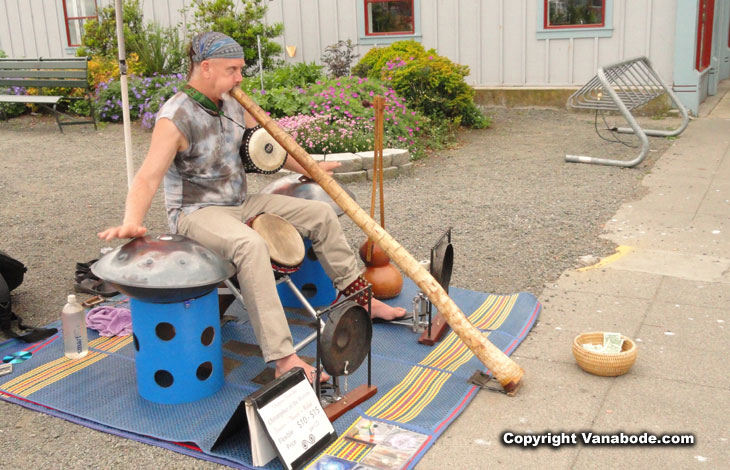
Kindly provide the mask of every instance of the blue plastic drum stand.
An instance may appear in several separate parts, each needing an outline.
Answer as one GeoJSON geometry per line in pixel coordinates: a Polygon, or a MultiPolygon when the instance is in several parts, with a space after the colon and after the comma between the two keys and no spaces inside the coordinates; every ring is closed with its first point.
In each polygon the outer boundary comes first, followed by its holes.
{"type": "Polygon", "coordinates": [[[175,303],[152,303],[130,298],[134,336],[135,357],[138,391],[142,397],[153,402],[165,404],[176,404],[192,402],[214,394],[224,385],[224,375],[217,289],[197,298],[175,303]]]}
{"type": "MultiPolygon", "coordinates": [[[[290,279],[299,290],[307,299],[310,305],[317,307],[331,304],[336,298],[337,292],[330,279],[325,272],[321,264],[314,253],[311,241],[307,238],[303,238],[306,255],[299,270],[289,275],[290,279]]],[[[306,308],[289,287],[283,284],[278,284],[277,289],[282,305],[289,308],[306,308]]]]}

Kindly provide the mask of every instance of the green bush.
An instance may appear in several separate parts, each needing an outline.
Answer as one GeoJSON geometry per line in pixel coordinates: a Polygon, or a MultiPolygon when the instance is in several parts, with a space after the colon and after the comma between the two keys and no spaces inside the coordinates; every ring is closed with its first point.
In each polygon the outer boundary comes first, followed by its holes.
{"type": "MultiPolygon", "coordinates": [[[[377,47],[370,49],[352,69],[352,74],[362,77],[376,78],[380,80],[382,69],[386,67],[387,62],[393,61],[397,58],[419,57],[427,53],[420,43],[413,41],[398,41],[393,43],[389,47],[381,48],[377,47]]],[[[428,52],[433,54],[433,49],[428,52]]]]}
{"type": "MultiPolygon", "coordinates": [[[[384,146],[396,148],[408,148],[415,159],[422,156],[427,143],[428,135],[422,130],[423,123],[427,121],[424,115],[407,107],[403,99],[394,91],[378,80],[354,77],[344,77],[337,79],[320,80],[308,87],[278,88],[262,92],[257,89],[251,91],[251,97],[274,118],[301,116],[313,116],[323,120],[323,124],[310,126],[304,131],[314,143],[309,151],[324,151],[331,153],[342,147],[340,140],[352,143],[365,141],[364,133],[372,137],[372,122],[374,115],[371,103],[374,96],[380,95],[386,98],[384,126],[384,146]],[[333,129],[346,127],[344,123],[356,132],[352,135],[333,137],[333,129]],[[357,121],[357,125],[349,125],[357,121]]],[[[372,148],[372,138],[367,144],[372,148]]]]}
{"type": "Polygon", "coordinates": [[[409,105],[419,110],[429,117],[440,119],[446,118],[466,126],[477,128],[488,127],[489,121],[481,112],[473,101],[474,91],[466,82],[465,78],[469,73],[468,66],[453,63],[448,58],[437,55],[433,49],[427,51],[416,41],[398,41],[387,48],[371,49],[354,69],[355,73],[373,78],[379,78],[389,83],[397,93],[408,101],[409,105]]]}
{"type": "MultiPolygon", "coordinates": [[[[81,39],[81,45],[76,52],[76,56],[99,56],[107,58],[114,58],[118,57],[115,8],[113,3],[101,9],[98,14],[98,19],[92,19],[84,23],[84,32],[81,39]]],[[[139,4],[139,0],[128,0],[123,3],[123,17],[126,54],[137,52],[131,45],[144,37],[143,14],[139,4]],[[126,47],[128,43],[131,47],[126,47]]]]}
{"type": "Polygon", "coordinates": [[[262,66],[264,70],[270,70],[281,64],[282,60],[277,58],[282,52],[282,45],[270,39],[280,36],[283,32],[283,23],[277,23],[268,25],[263,21],[267,8],[267,3],[258,0],[202,0],[193,0],[192,4],[196,9],[194,13],[194,20],[191,26],[194,32],[216,31],[228,35],[243,47],[246,64],[245,75],[252,76],[258,72],[258,53],[257,36],[261,37],[261,46],[262,66]],[[240,4],[243,8],[237,7],[236,3],[240,4]]]}
{"type": "MultiPolygon", "coordinates": [[[[23,103],[0,103],[0,118],[7,119],[18,116],[26,112],[29,108],[23,103]]],[[[22,95],[26,94],[26,89],[23,87],[18,87],[14,86],[7,88],[0,88],[0,94],[18,95],[22,95]]]]}
{"type": "MultiPolygon", "coordinates": [[[[323,67],[312,62],[308,64],[306,63],[288,64],[270,71],[264,72],[263,76],[264,90],[269,90],[277,88],[285,88],[306,87],[321,79],[325,78],[322,72],[323,67]]],[[[261,89],[261,78],[258,75],[244,78],[241,86],[244,91],[248,92],[261,89]]]]}
{"type": "Polygon", "coordinates": [[[138,56],[141,67],[141,73],[146,76],[171,74],[184,72],[187,68],[187,60],[186,47],[181,40],[176,27],[163,27],[156,23],[147,24],[141,34],[128,40],[131,50],[135,51],[138,56]]]}
{"type": "MultiPolygon", "coordinates": [[[[130,76],[128,82],[128,95],[130,119],[134,120],[142,117],[142,127],[153,128],[155,116],[161,105],[184,85],[185,81],[182,73],[172,75],[160,75],[153,77],[130,76]]],[[[95,103],[94,107],[99,119],[103,121],[118,122],[122,121],[122,112],[121,83],[117,80],[111,79],[99,84],[94,99],[95,103]]]]}

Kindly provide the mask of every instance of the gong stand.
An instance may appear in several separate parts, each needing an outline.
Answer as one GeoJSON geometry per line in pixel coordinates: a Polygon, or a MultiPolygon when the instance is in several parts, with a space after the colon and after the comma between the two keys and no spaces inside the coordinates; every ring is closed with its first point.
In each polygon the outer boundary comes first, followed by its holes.
{"type": "MultiPolygon", "coordinates": [[[[441,313],[432,316],[433,305],[424,292],[419,290],[413,300],[413,310],[411,319],[391,322],[402,325],[410,326],[415,333],[421,332],[418,343],[431,346],[440,341],[448,328],[448,324],[441,313]]],[[[453,264],[453,248],[451,242],[452,229],[450,227],[438,240],[430,251],[430,260],[427,268],[431,274],[448,294],[449,285],[453,264]]],[[[425,266],[427,261],[420,262],[425,266]]]]}
{"type": "MultiPolygon", "coordinates": [[[[378,388],[372,384],[371,351],[370,339],[367,345],[367,384],[363,384],[348,392],[347,380],[349,375],[355,371],[357,367],[350,370],[344,363],[345,393],[341,394],[338,376],[329,371],[332,376],[332,385],[320,383],[323,354],[327,354],[322,348],[322,328],[316,330],[316,367],[315,392],[328,418],[332,422],[348,411],[375,395],[378,388]],[[332,390],[330,394],[323,393],[325,389],[332,390]]],[[[317,313],[317,317],[322,325],[321,315],[331,314],[346,303],[367,291],[368,297],[367,313],[369,321],[371,306],[372,290],[370,285],[346,297],[317,313]]]]}
{"type": "MultiPolygon", "coordinates": [[[[299,300],[309,315],[319,323],[316,333],[312,333],[294,345],[295,352],[298,352],[310,343],[316,339],[320,331],[324,328],[324,324],[307,299],[296,286],[288,275],[283,275],[276,280],[276,284],[284,283],[290,288],[292,292],[299,300]]],[[[230,278],[223,281],[229,292],[226,292],[219,287],[218,293],[224,295],[231,295],[239,301],[243,305],[245,305],[242,295],[230,278]]]]}

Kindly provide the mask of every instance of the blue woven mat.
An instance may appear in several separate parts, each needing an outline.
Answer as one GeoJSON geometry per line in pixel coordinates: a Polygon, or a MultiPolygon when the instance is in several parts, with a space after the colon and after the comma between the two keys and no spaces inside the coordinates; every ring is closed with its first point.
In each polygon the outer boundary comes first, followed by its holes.
{"type": "MultiPolygon", "coordinates": [[[[235,355],[224,348],[224,356],[243,364],[228,373],[223,388],[213,395],[193,403],[174,405],[156,404],[141,398],[136,387],[134,349],[131,336],[104,338],[89,330],[90,353],[83,359],[72,361],[65,358],[60,333],[31,346],[13,339],[0,344],[0,357],[23,350],[33,353],[31,358],[15,365],[13,374],[0,378],[0,398],[36,410],[42,411],[89,427],[237,468],[253,468],[247,432],[243,430],[213,449],[214,442],[243,398],[259,388],[250,380],[267,367],[261,358],[235,355]],[[83,390],[83,400],[78,399],[78,390],[83,390]]],[[[412,468],[450,423],[460,414],[475,395],[477,388],[465,381],[477,370],[484,370],[484,366],[450,330],[434,348],[417,344],[417,335],[402,325],[375,324],[373,333],[372,360],[373,383],[379,389],[376,395],[336,420],[334,426],[340,438],[320,455],[319,461],[333,458],[348,462],[358,462],[367,457],[370,447],[345,438],[345,434],[358,419],[372,420],[426,436],[419,447],[401,468],[412,468]]],[[[540,311],[540,304],[532,294],[492,295],[452,287],[449,294],[473,324],[487,333],[491,342],[509,355],[528,334],[540,311]]],[[[228,322],[221,330],[223,343],[232,340],[256,344],[251,326],[246,323],[228,322]]],[[[388,303],[410,309],[417,287],[406,278],[403,293],[388,303]]],[[[364,364],[348,379],[351,388],[366,382],[367,369],[364,364]]],[[[312,332],[305,326],[291,325],[295,341],[312,332]]],[[[315,357],[315,344],[309,344],[299,354],[315,357]]],[[[271,469],[283,468],[277,460],[264,467],[271,469]]]]}

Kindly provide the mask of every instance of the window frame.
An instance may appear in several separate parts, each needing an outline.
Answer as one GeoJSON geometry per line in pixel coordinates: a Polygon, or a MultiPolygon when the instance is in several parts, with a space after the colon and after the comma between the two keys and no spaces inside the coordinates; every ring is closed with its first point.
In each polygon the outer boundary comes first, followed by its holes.
{"type": "Polygon", "coordinates": [[[537,30],[536,35],[538,39],[555,39],[578,38],[611,37],[613,34],[613,0],[603,0],[602,12],[604,21],[600,24],[582,25],[563,25],[547,26],[548,18],[549,0],[538,0],[537,14],[538,12],[537,30]]]}
{"type": "Polygon", "coordinates": [[[368,21],[366,12],[368,3],[378,3],[382,1],[395,1],[393,0],[358,0],[356,10],[358,22],[359,44],[371,45],[387,45],[400,40],[412,40],[421,41],[422,35],[420,16],[421,0],[410,0],[412,5],[413,15],[413,31],[405,33],[401,32],[395,33],[381,33],[367,34],[368,21]]]}
{"type": "Polygon", "coordinates": [[[363,9],[365,22],[365,26],[364,30],[366,37],[398,36],[409,35],[413,35],[415,32],[415,17],[414,0],[363,0],[363,9]],[[411,25],[412,27],[410,31],[385,32],[379,33],[369,33],[369,16],[367,13],[369,4],[398,2],[403,1],[410,2],[411,5],[412,17],[411,25]]]}
{"type": "Polygon", "coordinates": [[[74,0],[62,0],[63,11],[64,15],[64,24],[65,26],[67,43],[68,47],[73,48],[80,47],[82,44],[72,44],[71,39],[70,32],[69,21],[78,20],[82,20],[81,22],[82,26],[86,20],[93,19],[98,19],[98,0],[94,0],[94,4],[95,14],[92,16],[69,16],[68,12],[67,3],[70,1],[76,1],[74,0]]]}

